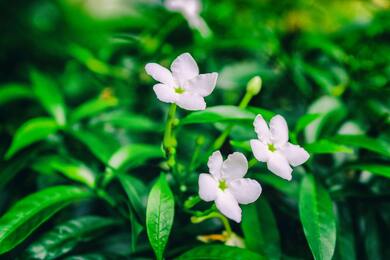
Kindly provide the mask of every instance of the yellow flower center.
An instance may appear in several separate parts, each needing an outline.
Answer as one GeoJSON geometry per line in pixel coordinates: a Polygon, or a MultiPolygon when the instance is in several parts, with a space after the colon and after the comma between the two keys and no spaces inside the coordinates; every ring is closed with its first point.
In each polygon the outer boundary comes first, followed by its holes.
{"type": "Polygon", "coordinates": [[[175,93],[179,94],[183,94],[185,91],[185,89],[181,87],[176,87],[175,89],[175,93]]]}
{"type": "Polygon", "coordinates": [[[227,182],[224,180],[220,180],[219,183],[219,188],[223,191],[227,189],[228,187],[227,182]]]}
{"type": "Polygon", "coordinates": [[[268,147],[269,151],[274,152],[276,151],[276,146],[275,148],[274,144],[270,143],[272,144],[268,144],[268,147]]]}

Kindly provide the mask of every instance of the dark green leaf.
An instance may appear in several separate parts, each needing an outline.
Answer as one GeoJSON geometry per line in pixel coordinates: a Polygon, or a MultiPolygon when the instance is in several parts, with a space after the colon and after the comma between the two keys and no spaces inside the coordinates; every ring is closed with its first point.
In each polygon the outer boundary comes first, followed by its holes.
{"type": "Polygon", "coordinates": [[[378,164],[352,164],[346,167],[348,167],[348,168],[361,170],[366,171],[368,171],[374,174],[390,178],[390,166],[378,164]]]}
{"type": "Polygon", "coordinates": [[[117,174],[118,178],[122,185],[127,195],[131,205],[133,207],[139,218],[142,222],[145,218],[145,216],[146,206],[144,202],[144,194],[146,194],[146,188],[144,184],[138,179],[130,175],[126,174],[117,174]]]}
{"type": "Polygon", "coordinates": [[[160,178],[155,184],[152,189],[149,195],[147,206],[146,222],[147,228],[147,232],[150,243],[155,253],[158,260],[163,259],[164,250],[168,241],[169,235],[172,227],[174,216],[174,198],[172,193],[167,182],[164,174],[161,174],[160,178]]]}
{"type": "Polygon", "coordinates": [[[239,248],[220,245],[209,245],[197,247],[188,251],[176,259],[179,260],[237,260],[261,260],[268,259],[264,257],[251,251],[239,248]]]}
{"type": "Polygon", "coordinates": [[[331,260],[334,253],[336,238],[336,219],[331,198],[328,192],[316,181],[312,175],[307,174],[304,178],[301,185],[299,200],[299,208],[300,218],[303,226],[304,232],[315,260],[331,260]]]}
{"type": "Polygon", "coordinates": [[[50,135],[55,133],[58,131],[59,127],[55,121],[50,118],[35,118],[27,121],[17,130],[14,136],[12,143],[5,156],[8,159],[12,157],[16,153],[20,150],[32,144],[45,139],[50,135]]]}
{"type": "Polygon", "coordinates": [[[48,232],[41,237],[27,248],[25,254],[28,259],[55,259],[70,251],[74,248],[81,242],[89,241],[111,228],[116,222],[112,219],[95,216],[85,216],[73,219],[57,226],[52,230],[48,232]]]}
{"type": "Polygon", "coordinates": [[[266,199],[262,197],[255,203],[248,205],[243,206],[243,210],[242,215],[243,216],[241,226],[244,234],[245,244],[247,248],[260,254],[268,257],[268,259],[280,259],[281,255],[280,240],[278,229],[274,215],[271,208],[266,199]]]}
{"type": "Polygon", "coordinates": [[[89,191],[73,186],[55,186],[40,191],[26,197],[19,201],[0,218],[0,254],[2,254],[9,251],[26,239],[32,232],[57,212],[72,203],[93,196],[89,191]]]}
{"type": "Polygon", "coordinates": [[[63,100],[62,95],[54,81],[45,75],[35,70],[31,70],[31,78],[33,85],[33,90],[36,96],[41,103],[43,107],[47,110],[47,112],[53,116],[58,124],[62,126],[66,124],[66,112],[65,105],[63,100]]]}

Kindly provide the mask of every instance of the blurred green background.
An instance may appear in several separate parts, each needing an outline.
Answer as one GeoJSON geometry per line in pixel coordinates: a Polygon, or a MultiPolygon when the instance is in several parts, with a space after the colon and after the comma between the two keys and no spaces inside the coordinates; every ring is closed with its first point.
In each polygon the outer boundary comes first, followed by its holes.
{"type": "MultiPolygon", "coordinates": [[[[245,93],[247,80],[259,74],[263,81],[262,91],[250,103],[251,108],[282,114],[295,132],[294,140],[306,147],[314,155],[311,170],[326,188],[337,205],[343,236],[338,237],[335,259],[389,259],[388,236],[390,225],[389,160],[390,122],[390,3],[386,0],[357,1],[263,0],[204,0],[201,15],[210,29],[210,35],[205,36],[190,27],[182,15],[167,10],[160,0],[29,0],[0,1],[0,22],[0,154],[5,156],[17,129],[25,122],[35,117],[47,117],[50,110],[58,124],[71,129],[63,134],[50,135],[47,141],[22,151],[10,160],[2,160],[0,164],[0,211],[1,215],[16,201],[35,191],[65,181],[51,175],[41,155],[69,157],[81,161],[95,172],[103,171],[106,159],[119,147],[134,143],[160,145],[168,105],[157,100],[152,88],[155,81],[144,72],[144,65],[149,62],[157,62],[167,67],[181,53],[190,52],[198,63],[201,73],[217,71],[219,75],[216,91],[205,99],[208,106],[237,105],[245,93]],[[364,136],[360,140],[331,139],[340,133],[364,136]],[[45,94],[49,100],[61,100],[59,110],[42,101],[45,94]],[[330,142],[311,147],[306,145],[324,139],[330,142]],[[60,98],[49,89],[54,86],[60,90],[60,98]],[[36,85],[45,86],[38,91],[36,85]],[[309,113],[305,120],[298,120],[309,113]]],[[[290,187],[276,181],[259,178],[277,220],[283,256],[287,259],[312,259],[298,218],[296,189],[303,171],[298,170],[290,187]]],[[[196,244],[196,235],[218,230],[219,225],[197,228],[189,224],[189,215],[177,213],[167,258],[174,257],[196,244]]],[[[180,147],[178,157],[182,162],[190,161],[200,131],[205,145],[210,144],[225,126],[218,124],[214,126],[189,126],[179,134],[180,147]]],[[[119,228],[114,235],[91,245],[110,244],[103,251],[109,255],[118,254],[118,259],[129,257],[131,252],[126,246],[131,239],[119,228]]],[[[59,222],[89,212],[106,215],[111,215],[96,202],[73,208],[40,230],[32,239],[59,222]]],[[[148,187],[160,171],[158,159],[131,172],[148,187]]],[[[187,179],[172,189],[180,192],[183,201],[197,192],[196,180],[198,172],[192,172],[187,179]]],[[[247,140],[253,135],[251,127],[235,127],[229,137],[236,142],[247,140]]],[[[143,232],[137,255],[147,258],[153,256],[143,232]]],[[[7,255],[5,259],[14,259],[31,241],[7,255]]],[[[225,154],[237,148],[233,142],[224,146],[225,154]]],[[[80,254],[92,251],[91,246],[78,248],[80,254]]],[[[111,191],[119,198],[119,188],[114,186],[111,191]]],[[[188,112],[180,110],[179,114],[184,117],[188,112]]],[[[258,171],[266,171],[260,166],[258,171]]],[[[150,153],[159,153],[152,149],[150,153]]]]}

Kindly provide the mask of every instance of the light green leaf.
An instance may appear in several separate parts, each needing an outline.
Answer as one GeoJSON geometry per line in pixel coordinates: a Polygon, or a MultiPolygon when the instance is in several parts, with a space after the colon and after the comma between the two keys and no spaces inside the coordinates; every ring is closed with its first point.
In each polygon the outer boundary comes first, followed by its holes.
{"type": "Polygon", "coordinates": [[[301,185],[299,200],[299,212],[305,235],[313,255],[316,260],[331,260],[334,253],[336,241],[336,218],[333,207],[332,201],[328,192],[316,181],[312,175],[307,174],[304,178],[301,185]]]}
{"type": "Polygon", "coordinates": [[[322,116],[319,114],[306,114],[299,118],[299,119],[297,123],[296,124],[295,129],[295,133],[297,134],[301,132],[303,130],[314,121],[320,117],[322,116]]]}
{"type": "Polygon", "coordinates": [[[260,114],[266,121],[270,121],[272,117],[273,117],[277,114],[269,110],[261,108],[255,107],[248,107],[247,110],[255,114],[256,115],[260,114]]]}
{"type": "Polygon", "coordinates": [[[307,144],[304,147],[309,153],[314,154],[324,154],[343,153],[352,153],[353,151],[352,149],[343,145],[338,144],[328,140],[320,140],[313,143],[307,144]]]}
{"type": "Polygon", "coordinates": [[[158,181],[154,185],[149,195],[147,206],[146,222],[147,228],[147,232],[150,243],[155,253],[158,260],[163,259],[164,252],[172,226],[174,217],[174,198],[172,193],[167,182],[164,174],[161,174],[158,181]]]}
{"type": "Polygon", "coordinates": [[[338,135],[331,138],[332,141],[345,145],[364,149],[383,155],[387,157],[390,157],[390,144],[387,142],[378,138],[376,139],[367,136],[361,135],[338,135]]]}
{"type": "Polygon", "coordinates": [[[270,206],[266,199],[262,197],[255,203],[248,205],[244,205],[242,209],[243,210],[242,217],[243,215],[241,226],[244,234],[245,244],[247,248],[260,254],[268,257],[268,259],[280,259],[281,255],[280,240],[278,229],[274,215],[270,206]]]}
{"type": "Polygon", "coordinates": [[[390,166],[378,164],[354,164],[347,166],[348,168],[361,170],[366,171],[368,171],[374,174],[390,178],[390,166]]]}
{"type": "Polygon", "coordinates": [[[49,118],[35,118],[27,121],[17,130],[14,136],[12,143],[5,156],[6,160],[10,158],[16,153],[20,150],[32,144],[45,139],[50,135],[55,133],[59,130],[59,126],[57,124],[53,119],[49,118]]]}
{"type": "Polygon", "coordinates": [[[21,99],[31,99],[35,98],[33,93],[30,89],[23,85],[16,83],[8,83],[10,84],[1,85],[0,88],[0,105],[16,100],[21,99]]]}
{"type": "Polygon", "coordinates": [[[43,157],[37,160],[32,167],[37,171],[46,173],[59,172],[68,178],[72,180],[77,181],[86,185],[91,188],[94,188],[96,183],[95,176],[92,170],[82,163],[78,161],[73,159],[56,156],[46,156],[48,157],[43,157]]]}
{"type": "Polygon", "coordinates": [[[72,122],[77,122],[88,117],[90,117],[100,113],[110,108],[114,107],[118,104],[118,100],[113,97],[111,98],[104,99],[100,98],[96,98],[88,101],[84,103],[75,109],[72,113],[70,117],[72,122]]]}
{"type": "Polygon", "coordinates": [[[248,250],[235,247],[226,246],[222,245],[209,245],[197,247],[188,251],[176,259],[179,260],[236,260],[263,260],[268,259],[260,255],[248,250]]]}
{"type": "Polygon", "coordinates": [[[246,110],[241,109],[235,106],[217,106],[213,107],[210,107],[202,111],[198,111],[190,113],[189,115],[182,119],[180,123],[183,125],[190,124],[201,124],[223,122],[251,122],[255,119],[255,114],[246,110]]]}
{"type": "Polygon", "coordinates": [[[57,212],[72,203],[84,199],[91,197],[92,195],[89,191],[73,186],[54,186],[30,195],[19,201],[0,218],[0,255],[11,250],[26,239],[32,232],[57,212]]]}
{"type": "Polygon", "coordinates": [[[160,147],[158,146],[143,144],[128,144],[130,145],[123,146],[112,155],[108,163],[109,166],[117,170],[124,171],[130,168],[133,168],[143,164],[145,161],[156,158],[163,158],[163,153],[160,147]]]}
{"type": "Polygon", "coordinates": [[[36,96],[42,105],[47,111],[47,112],[53,116],[58,124],[62,126],[66,124],[66,111],[64,101],[56,83],[49,78],[45,75],[33,69],[30,74],[33,85],[33,90],[36,96]]]}
{"type": "Polygon", "coordinates": [[[54,229],[46,233],[28,247],[25,253],[25,257],[29,259],[55,259],[69,252],[81,242],[89,241],[105,232],[117,223],[112,219],[95,216],[84,216],[66,222],[56,226],[54,229]]]}

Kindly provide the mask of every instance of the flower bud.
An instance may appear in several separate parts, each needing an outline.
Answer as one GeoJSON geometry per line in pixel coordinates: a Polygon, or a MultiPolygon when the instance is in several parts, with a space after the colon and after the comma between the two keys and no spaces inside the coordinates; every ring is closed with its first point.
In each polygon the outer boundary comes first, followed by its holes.
{"type": "Polygon", "coordinates": [[[262,85],[262,80],[260,76],[256,76],[249,80],[249,82],[247,84],[247,92],[253,94],[251,95],[256,95],[260,92],[262,85]]]}

